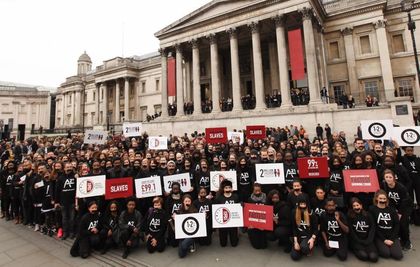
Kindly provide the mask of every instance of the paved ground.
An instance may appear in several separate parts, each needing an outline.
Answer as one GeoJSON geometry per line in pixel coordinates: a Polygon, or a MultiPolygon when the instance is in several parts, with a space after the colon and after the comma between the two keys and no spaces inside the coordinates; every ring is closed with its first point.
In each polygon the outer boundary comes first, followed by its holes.
{"type": "MultiPolygon", "coordinates": [[[[342,263],[336,258],[324,258],[319,248],[311,258],[303,258],[299,263],[292,262],[289,255],[285,253],[272,242],[268,249],[259,251],[252,248],[249,243],[246,235],[241,235],[239,247],[233,248],[221,248],[218,243],[218,236],[213,237],[213,245],[209,247],[198,247],[196,252],[183,259],[178,258],[176,249],[168,248],[163,253],[147,254],[144,245],[135,251],[125,261],[121,257],[121,250],[112,251],[104,255],[94,254],[86,260],[71,257],[69,253],[71,241],[61,241],[43,235],[21,225],[16,226],[11,222],[0,221],[0,266],[17,266],[22,267],[29,266],[33,267],[38,266],[136,266],[195,266],[210,267],[236,266],[247,267],[280,266],[283,262],[287,266],[302,266],[310,264],[322,264],[322,267],[355,266],[371,266],[359,261],[351,254],[347,262],[342,263]]],[[[410,266],[417,266],[420,259],[420,253],[416,253],[416,246],[420,246],[420,227],[412,227],[412,238],[414,249],[406,253],[402,262],[381,259],[379,262],[381,267],[410,266]]],[[[379,264],[372,264],[373,267],[379,264]]]]}

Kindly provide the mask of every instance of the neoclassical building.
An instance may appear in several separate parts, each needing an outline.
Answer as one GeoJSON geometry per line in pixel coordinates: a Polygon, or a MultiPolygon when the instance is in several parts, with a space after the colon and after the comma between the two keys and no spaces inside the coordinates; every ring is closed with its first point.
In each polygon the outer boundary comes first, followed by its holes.
{"type": "MultiPolygon", "coordinates": [[[[59,89],[60,95],[57,99],[57,126],[71,127],[83,124],[89,126],[104,125],[108,122],[118,127],[125,120],[144,121],[146,115],[162,110],[162,116],[144,125],[150,133],[165,131],[182,134],[187,129],[192,129],[224,125],[233,128],[240,128],[247,124],[263,123],[269,126],[292,124],[314,125],[318,122],[338,126],[353,135],[357,120],[367,118],[392,118],[401,125],[409,124],[413,108],[418,110],[420,94],[410,33],[407,28],[407,13],[402,11],[399,0],[214,0],[154,34],[160,41],[159,53],[143,57],[117,58],[107,61],[92,71],[90,59],[84,53],[78,61],[79,67],[78,75],[67,79],[59,89]],[[343,94],[353,95],[357,109],[343,110],[339,105],[343,94]],[[281,95],[281,107],[268,107],[266,98],[271,95],[281,95]],[[376,97],[380,104],[377,108],[364,108],[366,96],[376,97]],[[222,112],[220,102],[229,98],[233,104],[232,110],[222,112]],[[322,103],[320,91],[324,87],[328,90],[329,104],[322,103]],[[245,96],[251,97],[254,104],[251,109],[244,109],[243,100],[245,96]],[[296,105],[295,96],[304,94],[308,103],[296,105]],[[406,105],[409,113],[396,115],[396,111],[400,105],[406,105]],[[211,113],[203,113],[202,104],[210,102],[212,106],[211,113]],[[184,110],[185,103],[191,103],[193,111],[186,114],[184,110]],[[169,106],[177,109],[176,114],[167,111],[169,106]],[[345,122],[352,117],[352,122],[345,122]]],[[[411,12],[414,20],[418,22],[420,11],[416,9],[411,12]]],[[[415,37],[420,38],[417,30],[415,37]]]]}

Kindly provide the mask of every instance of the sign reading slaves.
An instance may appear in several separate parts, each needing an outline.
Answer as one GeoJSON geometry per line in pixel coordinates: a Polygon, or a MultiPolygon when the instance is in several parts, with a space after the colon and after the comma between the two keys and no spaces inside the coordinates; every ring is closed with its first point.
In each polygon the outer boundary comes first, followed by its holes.
{"type": "Polygon", "coordinates": [[[142,198],[158,196],[162,195],[162,190],[161,181],[159,176],[153,176],[151,177],[145,178],[135,179],[136,197],[138,198],[142,198]]]}
{"type": "Polygon", "coordinates": [[[131,177],[127,177],[125,178],[120,178],[110,179],[106,180],[106,188],[105,199],[109,200],[110,199],[124,198],[131,197],[133,194],[133,178],[131,177]]]}
{"type": "Polygon", "coordinates": [[[264,139],[266,136],[266,129],[264,125],[257,125],[253,126],[246,126],[246,135],[247,139],[264,139]]]}
{"type": "Polygon", "coordinates": [[[237,184],[236,171],[213,171],[211,172],[210,173],[210,190],[216,192],[219,190],[220,184],[222,181],[226,179],[231,181],[232,183],[232,189],[237,192],[237,184]]]}
{"type": "Polygon", "coordinates": [[[123,133],[124,137],[134,137],[141,136],[142,128],[142,123],[124,123],[123,126],[123,133]]]}
{"type": "Polygon", "coordinates": [[[105,144],[107,141],[107,137],[108,133],[107,131],[95,130],[86,130],[84,136],[84,143],[87,144],[105,144]]]}
{"type": "Polygon", "coordinates": [[[105,175],[101,175],[97,176],[80,177],[76,179],[76,198],[84,198],[89,197],[100,196],[105,195],[106,178],[105,175]]]}
{"type": "Polygon", "coordinates": [[[206,128],[205,132],[206,136],[205,135],[207,143],[211,144],[226,143],[227,141],[227,128],[225,127],[221,127],[217,128],[206,128]]]}
{"type": "Polygon", "coordinates": [[[393,137],[392,139],[396,140],[399,146],[420,146],[420,126],[415,126],[417,127],[412,126],[414,127],[397,127],[393,128],[393,137]]]}
{"type": "Polygon", "coordinates": [[[148,139],[148,145],[149,149],[158,150],[166,150],[167,148],[167,137],[163,136],[150,136],[148,139]]]}
{"type": "Polygon", "coordinates": [[[300,178],[329,178],[328,161],[327,157],[312,157],[310,158],[299,158],[297,159],[299,175],[300,178]]]}
{"type": "Polygon", "coordinates": [[[361,122],[362,138],[366,140],[386,140],[390,139],[392,134],[393,124],[392,120],[362,120],[361,122]]]}
{"type": "Polygon", "coordinates": [[[172,185],[174,182],[178,182],[180,185],[182,192],[189,192],[191,189],[191,185],[189,173],[183,173],[181,174],[166,176],[163,177],[164,187],[164,191],[168,193],[170,193],[172,185]]]}
{"type": "Polygon", "coordinates": [[[273,206],[244,203],[244,227],[251,227],[263,230],[273,231],[273,206]]]}
{"type": "Polygon", "coordinates": [[[365,192],[367,193],[372,192],[376,192],[379,188],[379,184],[376,169],[363,169],[361,170],[343,170],[344,181],[345,191],[348,192],[365,192]]]}
{"type": "Polygon", "coordinates": [[[284,169],[283,163],[270,163],[266,164],[257,164],[255,165],[256,175],[256,181],[261,184],[284,184],[285,182],[284,169]]]}
{"type": "Polygon", "coordinates": [[[178,239],[192,238],[203,237],[207,236],[206,225],[206,213],[191,213],[189,214],[175,214],[175,238],[178,239]]]}
{"type": "Polygon", "coordinates": [[[213,228],[220,228],[239,227],[243,227],[243,212],[241,204],[212,204],[212,216],[213,228]]]}

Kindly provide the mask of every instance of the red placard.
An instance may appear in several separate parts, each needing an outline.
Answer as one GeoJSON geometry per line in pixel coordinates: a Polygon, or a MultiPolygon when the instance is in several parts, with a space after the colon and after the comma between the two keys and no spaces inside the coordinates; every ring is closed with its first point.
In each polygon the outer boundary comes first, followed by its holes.
{"type": "Polygon", "coordinates": [[[266,127],[263,125],[257,125],[253,126],[246,126],[246,137],[250,139],[262,139],[266,138],[266,127]]]}
{"type": "Polygon", "coordinates": [[[167,60],[167,88],[168,96],[170,97],[175,96],[176,92],[176,59],[173,57],[169,57],[167,60]]]}
{"type": "Polygon", "coordinates": [[[124,178],[120,178],[110,179],[106,180],[106,188],[105,199],[109,200],[110,199],[124,198],[131,197],[133,194],[133,178],[131,177],[126,177],[124,178]]]}
{"type": "Polygon", "coordinates": [[[263,230],[273,231],[273,206],[245,203],[243,211],[244,221],[244,227],[250,227],[255,228],[263,230]]]}
{"type": "Polygon", "coordinates": [[[354,192],[356,193],[361,192],[365,192],[367,193],[372,192],[376,192],[379,188],[379,183],[376,170],[374,169],[365,169],[361,170],[345,170],[343,171],[345,190],[347,192],[354,192]]]}
{"type": "Polygon", "coordinates": [[[221,127],[217,128],[206,128],[205,132],[206,136],[206,140],[208,144],[226,143],[227,141],[227,128],[225,127],[221,127]]]}
{"type": "Polygon", "coordinates": [[[288,31],[289,53],[290,63],[291,66],[292,80],[301,80],[305,78],[305,70],[304,57],[302,40],[302,36],[301,29],[298,29],[294,30],[288,31]]]}
{"type": "Polygon", "coordinates": [[[304,179],[307,178],[329,178],[328,159],[325,157],[312,157],[310,158],[298,158],[298,163],[299,177],[304,179]]]}

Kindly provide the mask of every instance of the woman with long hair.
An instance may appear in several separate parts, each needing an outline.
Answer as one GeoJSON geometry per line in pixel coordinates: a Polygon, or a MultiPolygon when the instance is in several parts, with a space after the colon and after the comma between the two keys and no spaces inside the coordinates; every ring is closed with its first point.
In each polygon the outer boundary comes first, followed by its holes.
{"type": "MultiPolygon", "coordinates": [[[[178,254],[180,258],[184,258],[187,255],[188,251],[193,252],[195,252],[195,249],[194,238],[187,238],[179,241],[179,243],[178,254]]],[[[182,204],[179,213],[180,214],[196,213],[197,211],[192,202],[194,202],[189,194],[185,194],[182,198],[182,204]]]]}
{"type": "Polygon", "coordinates": [[[119,228],[118,224],[120,211],[117,201],[111,201],[106,208],[105,213],[101,216],[100,221],[101,226],[100,235],[101,240],[102,248],[101,254],[106,254],[107,250],[118,245],[119,239],[119,228]]]}

